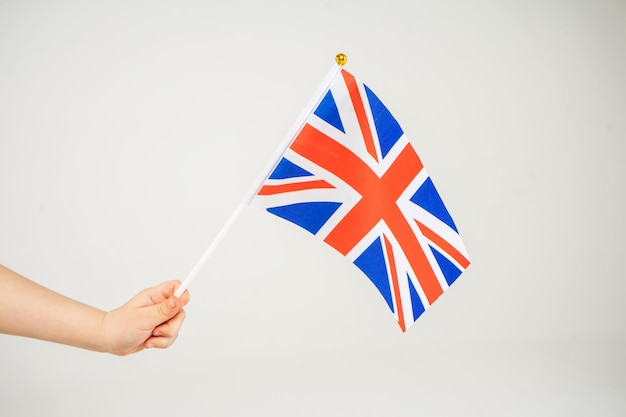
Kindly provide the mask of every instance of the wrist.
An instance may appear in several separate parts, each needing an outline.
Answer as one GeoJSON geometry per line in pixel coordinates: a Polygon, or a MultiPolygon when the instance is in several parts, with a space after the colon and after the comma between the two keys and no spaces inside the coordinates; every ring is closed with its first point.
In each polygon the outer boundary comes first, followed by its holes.
{"type": "Polygon", "coordinates": [[[107,330],[107,320],[108,312],[100,310],[98,310],[95,315],[94,320],[95,325],[93,327],[93,331],[91,336],[91,340],[93,344],[92,350],[99,352],[112,353],[110,347],[109,338],[107,330]]]}

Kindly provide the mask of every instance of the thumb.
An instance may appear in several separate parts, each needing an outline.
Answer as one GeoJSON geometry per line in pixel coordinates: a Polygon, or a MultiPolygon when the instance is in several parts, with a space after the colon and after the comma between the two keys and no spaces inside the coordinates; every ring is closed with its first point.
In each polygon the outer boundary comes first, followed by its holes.
{"type": "Polygon", "coordinates": [[[177,297],[172,296],[161,302],[144,308],[144,317],[146,321],[151,327],[155,327],[167,321],[173,317],[179,312],[181,307],[180,302],[177,297]]]}

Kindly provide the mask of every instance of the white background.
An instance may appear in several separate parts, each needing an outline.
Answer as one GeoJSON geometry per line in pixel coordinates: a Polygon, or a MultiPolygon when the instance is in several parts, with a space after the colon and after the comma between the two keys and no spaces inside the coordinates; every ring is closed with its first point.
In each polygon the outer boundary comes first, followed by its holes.
{"type": "Polygon", "coordinates": [[[18,337],[0,336],[0,416],[216,415],[221,416],[622,416],[626,415],[626,287],[623,268],[626,203],[626,4],[622,1],[306,1],[0,1],[0,263],[59,292],[106,310],[117,307],[142,288],[186,275],[259,174],[340,51],[349,55],[347,69],[369,85],[394,113],[425,164],[457,224],[473,262],[467,272],[403,335],[381,297],[357,268],[299,228],[253,207],[246,208],[193,285],[187,320],[176,344],[167,351],[150,351],[123,358],[18,337]]]}

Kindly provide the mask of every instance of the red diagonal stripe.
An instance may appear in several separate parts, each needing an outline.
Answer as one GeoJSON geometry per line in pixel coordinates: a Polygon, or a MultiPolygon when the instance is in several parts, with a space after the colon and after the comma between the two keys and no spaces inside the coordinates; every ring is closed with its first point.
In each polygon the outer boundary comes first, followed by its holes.
{"type": "Polygon", "coordinates": [[[322,189],[335,188],[334,186],[323,180],[313,180],[315,181],[310,181],[277,185],[265,185],[259,190],[258,195],[272,195],[284,193],[289,192],[305,190],[312,189],[322,189]]]}
{"type": "Polygon", "coordinates": [[[342,75],[346,84],[351,100],[360,128],[367,151],[376,161],[378,161],[377,154],[368,119],[358,86],[355,77],[351,74],[344,70],[342,70],[342,75]]]}
{"type": "Polygon", "coordinates": [[[438,246],[444,251],[448,254],[458,263],[465,269],[470,265],[470,261],[447,241],[429,228],[420,222],[416,221],[417,224],[420,230],[425,237],[430,240],[438,246]]]}
{"type": "Polygon", "coordinates": [[[403,308],[397,273],[397,270],[392,246],[384,234],[383,236],[384,242],[388,260],[389,265],[388,266],[391,276],[393,288],[396,307],[396,311],[398,315],[398,322],[403,332],[405,332],[406,328],[404,319],[403,308]]]}
{"type": "Polygon", "coordinates": [[[379,182],[379,178],[369,167],[365,162],[347,148],[307,123],[303,128],[290,147],[294,151],[339,177],[357,191],[361,195],[366,194],[365,190],[379,182]]]}
{"type": "Polygon", "coordinates": [[[396,206],[396,212],[389,215],[384,219],[403,251],[411,267],[425,294],[430,305],[443,293],[443,290],[422,247],[405,217],[396,206]]]}

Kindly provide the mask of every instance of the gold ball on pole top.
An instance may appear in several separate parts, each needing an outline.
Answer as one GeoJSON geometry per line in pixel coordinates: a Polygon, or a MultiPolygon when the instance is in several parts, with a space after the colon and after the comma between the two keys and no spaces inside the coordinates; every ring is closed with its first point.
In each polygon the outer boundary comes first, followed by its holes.
{"type": "Polygon", "coordinates": [[[336,55],[335,60],[338,65],[342,66],[346,64],[347,62],[347,57],[344,53],[340,53],[336,55]]]}

